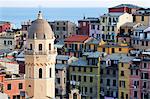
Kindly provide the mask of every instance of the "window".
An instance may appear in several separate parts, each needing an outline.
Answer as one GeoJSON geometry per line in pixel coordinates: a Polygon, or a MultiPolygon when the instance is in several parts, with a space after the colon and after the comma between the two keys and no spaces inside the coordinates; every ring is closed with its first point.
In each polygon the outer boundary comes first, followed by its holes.
{"type": "Polygon", "coordinates": [[[49,72],[49,76],[51,79],[51,72],[52,72],[50,67],[49,72]]]}
{"type": "Polygon", "coordinates": [[[57,32],[59,29],[59,27],[56,27],[57,32]]]}
{"type": "Polygon", "coordinates": [[[67,28],[63,27],[63,31],[66,31],[66,29],[67,28]]]}
{"type": "Polygon", "coordinates": [[[90,91],[90,93],[93,93],[93,88],[91,86],[90,91]]]}
{"type": "Polygon", "coordinates": [[[85,87],[85,92],[87,92],[87,87],[85,87]]]}
{"type": "Polygon", "coordinates": [[[42,78],[42,69],[40,67],[39,72],[39,78],[42,78]]]}
{"type": "Polygon", "coordinates": [[[49,44],[49,50],[51,50],[51,44],[49,44]]]}
{"type": "Polygon", "coordinates": [[[142,41],[142,46],[144,46],[144,41],[142,41]]]}
{"type": "Polygon", "coordinates": [[[93,72],[93,68],[91,66],[90,68],[90,72],[93,72]]]}
{"type": "Polygon", "coordinates": [[[12,45],[12,41],[10,41],[10,45],[12,45]]]}
{"type": "Polygon", "coordinates": [[[134,91],[134,96],[136,99],[137,95],[137,91],[134,91]]]}
{"type": "Polygon", "coordinates": [[[103,83],[103,79],[101,79],[100,81],[101,85],[103,83]]]}
{"type": "Polygon", "coordinates": [[[133,22],[137,21],[136,20],[136,16],[133,16],[133,22]]]}
{"type": "Polygon", "coordinates": [[[146,41],[146,46],[148,46],[148,41],[146,41]]]}
{"type": "Polygon", "coordinates": [[[103,74],[103,69],[101,69],[100,74],[103,74]]]}
{"type": "Polygon", "coordinates": [[[110,86],[110,79],[107,79],[107,86],[110,86]]]}
{"type": "Polygon", "coordinates": [[[11,84],[8,84],[7,86],[7,90],[11,90],[11,84]]]}
{"type": "Polygon", "coordinates": [[[72,67],[72,71],[75,71],[75,67],[72,67]]]}
{"type": "Polygon", "coordinates": [[[105,22],[105,18],[102,18],[102,22],[104,23],[105,22]]]}
{"type": "Polygon", "coordinates": [[[138,75],[138,70],[136,70],[136,75],[138,75]]]}
{"type": "Polygon", "coordinates": [[[103,52],[105,52],[105,48],[103,48],[103,52]]]}
{"type": "Polygon", "coordinates": [[[78,79],[78,81],[81,81],[81,76],[79,74],[78,79]]]}
{"type": "Polygon", "coordinates": [[[144,16],[141,16],[141,21],[144,21],[144,16]]]}
{"type": "Polygon", "coordinates": [[[114,26],[112,26],[112,31],[114,31],[114,26]]]}
{"type": "Polygon", "coordinates": [[[78,71],[81,71],[81,67],[78,67],[78,71]]]}
{"type": "Polygon", "coordinates": [[[124,92],[121,92],[121,99],[124,99],[124,92]]]}
{"type": "Polygon", "coordinates": [[[86,82],[86,76],[84,76],[84,82],[86,82]]]}
{"type": "Polygon", "coordinates": [[[120,87],[125,88],[126,87],[125,82],[126,81],[120,81],[120,87]]]}
{"type": "Polygon", "coordinates": [[[119,51],[122,51],[121,47],[120,49],[119,47],[119,51]]]}
{"type": "Polygon", "coordinates": [[[74,79],[72,80],[76,81],[76,75],[73,76],[74,79]]]}
{"type": "Polygon", "coordinates": [[[86,67],[84,67],[84,72],[86,72],[86,67]]]}
{"type": "Polygon", "coordinates": [[[39,51],[43,50],[42,49],[42,44],[39,44],[39,51]]]}
{"type": "Polygon", "coordinates": [[[103,31],[105,31],[105,27],[103,25],[102,30],[103,31]]]}
{"type": "Polygon", "coordinates": [[[113,86],[116,86],[116,80],[113,80],[113,86]]]}
{"type": "Polygon", "coordinates": [[[93,77],[90,77],[90,82],[93,82],[93,77]]]}
{"type": "Polygon", "coordinates": [[[4,39],[4,45],[6,45],[6,41],[4,39]]]}
{"type": "Polygon", "coordinates": [[[112,49],[112,53],[115,53],[115,49],[113,47],[112,49]]]}
{"type": "Polygon", "coordinates": [[[91,29],[95,29],[95,25],[91,25],[91,29]]]}
{"type": "Polygon", "coordinates": [[[109,75],[110,74],[110,70],[107,70],[107,74],[109,75]]]}
{"type": "Polygon", "coordinates": [[[19,89],[22,89],[23,88],[23,84],[21,83],[19,83],[19,89]]]}
{"type": "Polygon", "coordinates": [[[32,44],[30,44],[30,50],[32,50],[32,44]]]}
{"type": "Polygon", "coordinates": [[[124,67],[124,65],[125,64],[121,63],[121,67],[124,67]]]}
{"type": "Polygon", "coordinates": [[[143,68],[147,68],[147,63],[144,63],[143,68]]]}
{"type": "Polygon", "coordinates": [[[97,29],[98,30],[100,30],[100,26],[98,24],[97,29]]]}
{"type": "Polygon", "coordinates": [[[60,78],[57,78],[57,83],[60,84],[60,78]]]}
{"type": "Polygon", "coordinates": [[[124,76],[124,71],[121,71],[121,76],[124,76]]]}

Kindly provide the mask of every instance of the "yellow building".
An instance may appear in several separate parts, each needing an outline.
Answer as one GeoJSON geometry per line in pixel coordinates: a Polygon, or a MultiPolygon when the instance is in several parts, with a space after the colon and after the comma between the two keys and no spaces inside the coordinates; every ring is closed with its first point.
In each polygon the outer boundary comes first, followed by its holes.
{"type": "Polygon", "coordinates": [[[27,49],[25,52],[25,75],[26,73],[25,82],[25,89],[27,96],[26,98],[33,99],[54,99],[55,97],[55,67],[57,51],[54,47],[54,42],[55,38],[51,28],[46,20],[42,19],[42,14],[40,11],[36,20],[34,20],[29,29],[28,33],[29,33],[27,41],[27,49]]]}
{"type": "Polygon", "coordinates": [[[146,26],[149,26],[150,24],[150,12],[149,14],[150,10],[150,9],[142,9],[144,8],[140,9],[133,14],[133,22],[140,23],[146,26]]]}
{"type": "Polygon", "coordinates": [[[127,56],[126,54],[122,55],[124,54],[120,55],[122,56],[119,61],[119,71],[118,75],[119,73],[118,78],[119,78],[118,81],[118,85],[119,83],[118,88],[119,98],[117,99],[127,99],[131,98],[129,97],[130,93],[130,88],[129,84],[130,86],[129,82],[130,83],[129,79],[130,73],[130,68],[129,70],[130,64],[130,63],[133,59],[135,57],[127,56]]]}
{"type": "Polygon", "coordinates": [[[98,51],[100,52],[104,52],[108,54],[117,53],[126,53],[127,54],[132,48],[126,44],[120,43],[107,43],[103,41],[102,40],[98,47],[98,51]]]}

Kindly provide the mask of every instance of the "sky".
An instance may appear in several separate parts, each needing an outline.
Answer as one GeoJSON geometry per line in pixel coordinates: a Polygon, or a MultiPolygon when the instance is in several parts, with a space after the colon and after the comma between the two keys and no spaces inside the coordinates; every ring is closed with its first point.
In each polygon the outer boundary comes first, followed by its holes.
{"type": "Polygon", "coordinates": [[[115,6],[121,4],[132,4],[144,7],[150,7],[150,3],[149,0],[0,0],[0,7],[58,7],[56,8],[61,7],[66,7],[64,8],[71,7],[110,7],[115,6]]]}

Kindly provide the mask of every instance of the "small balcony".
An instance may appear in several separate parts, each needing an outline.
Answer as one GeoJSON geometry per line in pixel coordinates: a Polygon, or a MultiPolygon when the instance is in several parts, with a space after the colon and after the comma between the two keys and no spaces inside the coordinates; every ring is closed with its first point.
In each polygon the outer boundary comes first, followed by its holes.
{"type": "Polygon", "coordinates": [[[51,51],[38,51],[29,50],[25,51],[25,54],[28,55],[44,55],[53,54],[57,53],[57,50],[51,51]]]}

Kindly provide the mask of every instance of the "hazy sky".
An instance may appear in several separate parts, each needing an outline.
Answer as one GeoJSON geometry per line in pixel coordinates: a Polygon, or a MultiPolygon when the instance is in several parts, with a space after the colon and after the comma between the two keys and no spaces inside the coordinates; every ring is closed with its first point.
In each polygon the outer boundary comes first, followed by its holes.
{"type": "Polygon", "coordinates": [[[124,3],[129,4],[133,4],[144,7],[150,7],[150,1],[148,0],[0,0],[0,7],[109,7],[124,3]]]}

